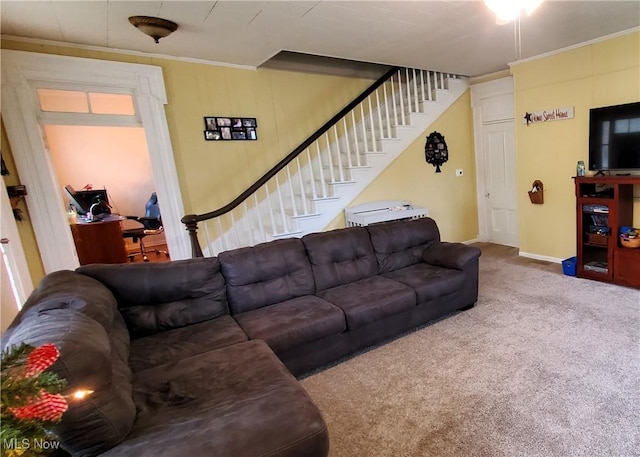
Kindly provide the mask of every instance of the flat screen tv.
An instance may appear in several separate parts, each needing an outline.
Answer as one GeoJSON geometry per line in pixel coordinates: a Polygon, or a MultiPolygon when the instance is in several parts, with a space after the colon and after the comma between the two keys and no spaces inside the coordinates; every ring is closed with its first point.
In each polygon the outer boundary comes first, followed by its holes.
{"type": "Polygon", "coordinates": [[[606,171],[611,170],[640,170],[640,102],[590,109],[589,159],[588,170],[606,171]]]}

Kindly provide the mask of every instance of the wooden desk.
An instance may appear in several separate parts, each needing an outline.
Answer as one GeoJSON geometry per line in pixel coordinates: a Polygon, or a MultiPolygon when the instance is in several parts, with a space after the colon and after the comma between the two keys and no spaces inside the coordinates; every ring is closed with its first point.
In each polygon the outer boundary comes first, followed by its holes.
{"type": "Polygon", "coordinates": [[[125,244],[120,225],[120,218],[112,220],[95,222],[80,222],[70,225],[80,264],[83,265],[95,263],[105,263],[110,264],[127,262],[127,255],[125,244]]]}

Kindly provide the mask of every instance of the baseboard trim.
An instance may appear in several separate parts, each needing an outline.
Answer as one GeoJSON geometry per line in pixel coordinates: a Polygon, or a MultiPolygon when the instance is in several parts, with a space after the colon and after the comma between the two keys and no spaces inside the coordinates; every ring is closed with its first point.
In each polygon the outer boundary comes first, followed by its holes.
{"type": "Polygon", "coordinates": [[[546,261],[554,263],[562,263],[563,259],[535,254],[519,251],[519,256],[537,260],[546,261]]]}
{"type": "Polygon", "coordinates": [[[466,240],[468,241],[462,241],[463,244],[471,244],[475,243],[480,242],[480,239],[476,238],[477,239],[466,240]]]}

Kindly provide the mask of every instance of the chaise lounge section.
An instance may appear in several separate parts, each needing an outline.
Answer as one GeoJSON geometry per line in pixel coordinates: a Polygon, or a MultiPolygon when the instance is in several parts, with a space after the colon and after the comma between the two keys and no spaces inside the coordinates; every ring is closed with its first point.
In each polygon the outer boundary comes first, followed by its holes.
{"type": "Polygon", "coordinates": [[[72,406],[56,429],[64,447],[71,455],[177,455],[262,456],[328,456],[329,436],[321,414],[295,377],[453,311],[472,307],[477,299],[479,249],[461,244],[441,242],[437,224],[429,218],[328,231],[224,252],[218,256],[157,264],[87,265],[76,270],[51,273],[43,279],[3,337],[2,348],[22,342],[33,344],[55,343],[62,354],[52,369],[68,380],[70,388],[86,387],[96,391],[87,401],[72,406]]]}

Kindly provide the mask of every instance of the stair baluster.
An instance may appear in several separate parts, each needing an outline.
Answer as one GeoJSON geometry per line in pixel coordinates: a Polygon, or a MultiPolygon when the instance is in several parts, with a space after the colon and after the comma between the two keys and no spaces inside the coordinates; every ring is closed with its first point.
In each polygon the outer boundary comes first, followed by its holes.
{"type": "Polygon", "coordinates": [[[337,153],[338,169],[340,182],[344,182],[345,180],[344,169],[342,161],[342,155],[340,151],[337,131],[337,127],[335,125],[332,129],[334,134],[335,146],[336,151],[337,153]]]}
{"type": "Polygon", "coordinates": [[[302,208],[304,216],[309,215],[307,203],[307,191],[305,185],[304,187],[303,175],[299,157],[296,157],[296,161],[298,180],[301,192],[301,196],[302,208]]]}
{"type": "Polygon", "coordinates": [[[343,117],[343,126],[345,137],[345,145],[347,157],[347,167],[348,167],[350,171],[353,167],[353,163],[352,159],[350,142],[351,140],[349,131],[347,124],[347,118],[346,115],[344,119],[343,117]]]}

